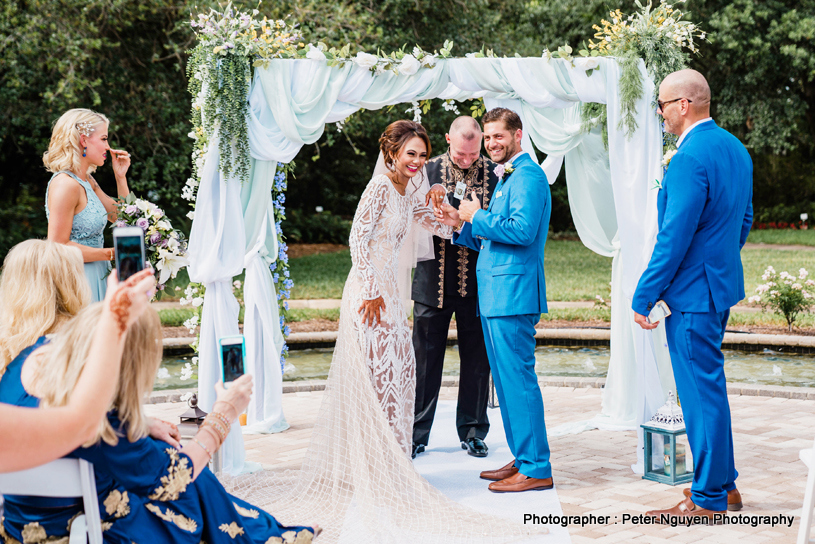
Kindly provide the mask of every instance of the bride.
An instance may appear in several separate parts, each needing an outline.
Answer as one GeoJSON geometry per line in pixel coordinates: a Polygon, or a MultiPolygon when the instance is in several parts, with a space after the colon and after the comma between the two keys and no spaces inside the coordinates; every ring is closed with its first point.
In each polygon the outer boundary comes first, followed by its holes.
{"type": "Polygon", "coordinates": [[[415,389],[415,359],[406,315],[397,284],[399,253],[413,223],[448,239],[453,229],[438,223],[426,201],[444,198],[436,189],[422,203],[416,181],[432,148],[425,129],[419,123],[403,120],[390,124],[380,138],[380,148],[388,173],[372,177],[360,200],[350,235],[352,266],[343,293],[337,342],[320,410],[301,470],[277,474],[264,473],[240,477],[233,482],[232,492],[274,513],[284,523],[291,519],[312,519],[325,529],[319,541],[364,543],[415,542],[461,543],[514,540],[530,530],[510,522],[477,513],[448,499],[415,471],[410,458],[415,389]]]}

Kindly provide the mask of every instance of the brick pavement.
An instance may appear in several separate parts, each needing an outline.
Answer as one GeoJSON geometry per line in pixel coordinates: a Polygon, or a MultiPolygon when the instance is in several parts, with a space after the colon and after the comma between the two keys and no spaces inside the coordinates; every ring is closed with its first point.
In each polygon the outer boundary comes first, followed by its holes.
{"type": "MultiPolygon", "coordinates": [[[[635,432],[592,431],[552,438],[550,442],[555,479],[564,514],[577,515],[588,513],[611,516],[611,524],[569,528],[573,543],[595,542],[604,543],[629,542],[654,544],[666,542],[683,543],[701,542],[720,543],[740,542],[751,543],[771,542],[775,544],[796,542],[807,467],[797,458],[800,449],[811,447],[815,429],[815,401],[775,397],[731,395],[736,463],[740,475],[737,483],[746,506],[740,514],[753,516],[781,514],[797,516],[792,527],[708,526],[678,527],[647,526],[617,523],[625,513],[636,514],[650,509],[672,506],[681,499],[681,486],[672,487],[644,480],[630,470],[629,465],[635,460],[636,436],[635,432]]],[[[282,404],[291,429],[275,435],[244,435],[248,460],[261,463],[268,469],[298,468],[301,463],[322,396],[321,391],[285,393],[282,404]]],[[[600,411],[601,389],[546,386],[543,390],[548,427],[590,418],[600,411]]],[[[180,403],[147,405],[148,414],[174,421],[186,407],[180,403]]],[[[444,387],[441,399],[456,400],[457,390],[452,387],[444,387]]]]}

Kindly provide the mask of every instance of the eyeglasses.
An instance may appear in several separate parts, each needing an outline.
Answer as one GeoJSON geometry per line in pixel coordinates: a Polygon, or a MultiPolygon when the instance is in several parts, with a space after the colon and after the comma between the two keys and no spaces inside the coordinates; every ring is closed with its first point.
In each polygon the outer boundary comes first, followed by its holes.
{"type": "Polygon", "coordinates": [[[681,100],[687,100],[688,103],[692,103],[692,100],[682,97],[671,100],[663,102],[664,101],[657,101],[658,105],[660,111],[664,111],[664,107],[669,104],[681,100]]]}

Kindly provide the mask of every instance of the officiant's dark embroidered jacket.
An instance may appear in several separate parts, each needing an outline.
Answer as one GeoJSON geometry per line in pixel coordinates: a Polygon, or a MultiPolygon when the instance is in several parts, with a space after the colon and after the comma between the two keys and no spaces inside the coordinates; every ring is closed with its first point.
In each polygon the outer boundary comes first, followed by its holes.
{"type": "MultiPolygon", "coordinates": [[[[475,268],[478,252],[466,247],[454,245],[448,240],[433,236],[435,259],[417,262],[412,287],[412,299],[425,305],[441,308],[445,297],[474,297],[478,294],[475,268]]],[[[468,199],[474,190],[481,201],[482,209],[487,209],[498,179],[494,173],[495,163],[481,155],[467,170],[460,169],[453,161],[449,152],[431,159],[426,164],[430,185],[441,184],[446,188],[451,205],[457,209],[461,201],[453,197],[457,183],[463,181],[467,186],[464,198],[468,199]]]]}

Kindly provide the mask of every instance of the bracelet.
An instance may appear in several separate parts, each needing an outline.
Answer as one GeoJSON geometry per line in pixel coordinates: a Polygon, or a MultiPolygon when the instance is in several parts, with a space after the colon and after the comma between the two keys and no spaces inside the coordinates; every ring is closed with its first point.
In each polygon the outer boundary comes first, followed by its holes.
{"type": "Polygon", "coordinates": [[[206,426],[211,426],[218,434],[221,440],[221,444],[225,440],[228,433],[227,432],[220,423],[211,420],[207,418],[202,425],[201,428],[203,428],[206,426]]]}
{"type": "MultiPolygon", "coordinates": [[[[224,400],[218,400],[215,404],[222,402],[230,406],[235,412],[235,419],[237,419],[241,412],[237,410],[237,408],[231,402],[224,400]]],[[[216,413],[221,413],[219,412],[213,412],[216,413]]],[[[226,423],[231,423],[227,421],[226,423]]],[[[213,407],[214,409],[214,404],[213,407]]]]}
{"type": "Polygon", "coordinates": [[[208,455],[210,459],[212,458],[212,454],[206,446],[196,438],[194,437],[190,440],[195,443],[204,450],[207,455],[208,455]]]}
{"type": "Polygon", "coordinates": [[[215,450],[219,449],[223,443],[220,434],[216,431],[207,427],[202,426],[198,431],[209,431],[205,434],[209,434],[213,439],[216,445],[215,450]]]}
{"type": "Polygon", "coordinates": [[[209,415],[216,418],[217,419],[223,423],[227,428],[231,426],[231,423],[222,412],[211,412],[209,415]]]}
{"type": "Polygon", "coordinates": [[[459,222],[455,229],[456,232],[460,231],[463,227],[465,222],[463,219],[459,219],[459,222]]]}

